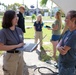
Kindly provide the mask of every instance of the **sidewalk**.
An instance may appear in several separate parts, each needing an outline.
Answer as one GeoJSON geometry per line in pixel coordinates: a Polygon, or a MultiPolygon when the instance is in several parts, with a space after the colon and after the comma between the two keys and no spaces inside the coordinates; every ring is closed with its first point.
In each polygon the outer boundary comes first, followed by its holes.
{"type": "MultiPolygon", "coordinates": [[[[32,52],[24,52],[23,58],[24,56],[24,62],[26,62],[25,66],[24,67],[24,75],[41,75],[38,71],[34,72],[34,69],[41,66],[47,67],[53,69],[54,71],[58,71],[56,69],[52,68],[50,64],[48,64],[45,62],[40,61],[39,57],[40,59],[40,50],[38,50],[40,49],[36,50],[32,52]],[[28,69],[27,70],[27,68],[28,68],[28,69]]],[[[0,75],[3,75],[2,69],[3,61],[3,56],[1,56],[0,59],[0,75]]],[[[28,39],[30,40],[25,39],[27,40],[24,40],[24,42],[33,43],[35,41],[32,39],[28,39]]],[[[47,72],[47,70],[43,71],[46,72],[47,72]]],[[[55,63],[54,61],[53,63],[55,63]]],[[[48,72],[49,74],[49,71],[48,72]]],[[[47,74],[46,73],[46,75],[47,75],[47,74]]]]}

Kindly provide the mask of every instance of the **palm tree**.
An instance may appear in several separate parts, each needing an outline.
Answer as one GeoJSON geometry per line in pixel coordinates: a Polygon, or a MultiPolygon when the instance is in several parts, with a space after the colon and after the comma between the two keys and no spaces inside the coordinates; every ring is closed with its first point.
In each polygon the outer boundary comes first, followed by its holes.
{"type": "Polygon", "coordinates": [[[48,0],[41,0],[40,4],[45,6],[48,0]]]}
{"type": "MultiPolygon", "coordinates": [[[[40,4],[43,6],[45,6],[46,5],[48,0],[41,0],[40,4]]],[[[52,10],[53,2],[51,2],[51,7],[50,18],[52,18],[52,10]]],[[[50,0],[50,1],[51,1],[52,0],[50,0]]]]}

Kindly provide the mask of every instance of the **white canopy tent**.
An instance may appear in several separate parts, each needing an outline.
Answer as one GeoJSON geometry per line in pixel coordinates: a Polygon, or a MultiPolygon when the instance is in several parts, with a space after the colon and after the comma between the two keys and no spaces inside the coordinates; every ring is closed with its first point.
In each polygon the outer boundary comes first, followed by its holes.
{"type": "Polygon", "coordinates": [[[66,15],[69,10],[76,10],[76,0],[50,0],[52,1],[57,5],[59,6],[62,11],[63,11],[66,15]]]}

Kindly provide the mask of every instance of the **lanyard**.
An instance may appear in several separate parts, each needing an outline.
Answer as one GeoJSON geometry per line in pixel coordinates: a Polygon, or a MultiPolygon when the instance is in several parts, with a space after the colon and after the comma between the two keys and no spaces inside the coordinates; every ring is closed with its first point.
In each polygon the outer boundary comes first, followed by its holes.
{"type": "Polygon", "coordinates": [[[68,41],[70,39],[70,35],[71,37],[76,30],[75,30],[71,32],[68,32],[68,33],[64,39],[63,40],[64,43],[68,41]]]}
{"type": "Polygon", "coordinates": [[[18,43],[20,43],[20,39],[16,28],[15,27],[16,35],[14,34],[12,30],[10,30],[12,34],[18,43]],[[17,38],[16,36],[17,34],[17,38]]]}

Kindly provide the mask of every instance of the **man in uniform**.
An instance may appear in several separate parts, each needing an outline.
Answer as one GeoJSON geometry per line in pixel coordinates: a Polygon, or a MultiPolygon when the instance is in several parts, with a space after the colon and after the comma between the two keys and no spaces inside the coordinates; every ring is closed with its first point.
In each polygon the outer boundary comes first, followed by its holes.
{"type": "Polygon", "coordinates": [[[23,15],[25,11],[25,7],[24,6],[20,6],[19,9],[19,13],[17,14],[18,18],[18,25],[17,26],[21,28],[24,34],[25,32],[25,19],[23,15]]]}

